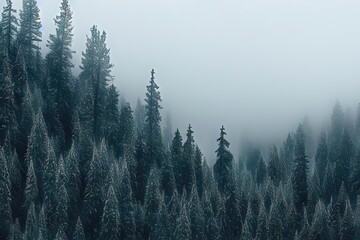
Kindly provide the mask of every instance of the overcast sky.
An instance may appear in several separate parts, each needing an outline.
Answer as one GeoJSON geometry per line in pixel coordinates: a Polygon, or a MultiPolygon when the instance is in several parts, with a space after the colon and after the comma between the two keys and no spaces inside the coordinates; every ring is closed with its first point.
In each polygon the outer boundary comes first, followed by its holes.
{"type": "MultiPolygon", "coordinates": [[[[115,65],[113,71],[114,81],[121,94],[134,105],[138,96],[144,99],[145,87],[149,81],[151,68],[155,69],[163,100],[163,107],[171,109],[174,128],[179,127],[185,138],[186,126],[191,123],[195,132],[195,138],[210,160],[215,157],[216,140],[221,124],[225,125],[235,156],[239,151],[239,138],[245,134],[266,141],[279,137],[284,138],[287,132],[294,129],[304,116],[308,115],[313,125],[319,126],[329,119],[332,107],[337,98],[343,106],[355,108],[360,98],[360,1],[355,0],[170,0],[69,0],[74,14],[74,48],[77,52],[73,59],[79,65],[87,34],[94,23],[107,32],[112,61],[115,65]]],[[[54,29],[53,18],[59,11],[60,0],[38,0],[43,24],[43,51],[49,35],[54,29]]],[[[15,7],[20,9],[22,0],[14,0],[15,7]]]]}

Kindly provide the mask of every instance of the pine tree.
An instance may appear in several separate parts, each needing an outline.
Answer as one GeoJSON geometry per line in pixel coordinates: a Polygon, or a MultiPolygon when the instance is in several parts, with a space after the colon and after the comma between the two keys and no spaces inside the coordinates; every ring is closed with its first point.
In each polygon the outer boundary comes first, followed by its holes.
{"type": "Polygon", "coordinates": [[[256,183],[259,185],[257,186],[264,185],[266,178],[267,172],[266,165],[262,157],[263,156],[260,156],[259,163],[257,167],[256,174],[256,183]]]}
{"type": "Polygon", "coordinates": [[[307,213],[305,209],[304,213],[303,226],[298,238],[300,240],[308,240],[309,238],[310,228],[307,216],[307,213]]]}
{"type": "Polygon", "coordinates": [[[36,176],[37,182],[37,186],[39,193],[39,199],[42,203],[44,194],[43,191],[43,181],[44,167],[48,156],[48,152],[49,142],[47,131],[43,117],[42,113],[40,110],[35,117],[34,123],[29,137],[26,156],[26,161],[28,165],[31,157],[32,159],[36,176]]]}
{"type": "Polygon", "coordinates": [[[130,104],[126,103],[121,109],[120,115],[119,128],[120,151],[120,153],[123,157],[127,150],[129,150],[133,151],[135,141],[134,130],[134,122],[132,114],[132,110],[130,104]]]}
{"type": "Polygon", "coordinates": [[[200,240],[204,239],[204,225],[203,210],[201,205],[200,202],[197,190],[194,186],[191,192],[189,203],[189,215],[191,228],[191,232],[192,240],[200,240]]]}
{"type": "Polygon", "coordinates": [[[132,201],[133,194],[132,193],[130,174],[125,164],[123,167],[123,174],[120,185],[119,209],[120,211],[120,239],[132,240],[135,239],[136,234],[136,230],[134,216],[134,211],[132,201]]]}
{"type": "Polygon", "coordinates": [[[282,240],[283,238],[283,226],[284,228],[280,214],[279,207],[278,207],[275,202],[271,207],[270,213],[268,221],[268,239],[271,240],[282,240]]]}
{"type": "Polygon", "coordinates": [[[321,194],[320,182],[318,174],[317,171],[317,169],[312,177],[310,184],[308,201],[307,212],[308,212],[310,221],[312,221],[312,218],[315,212],[316,205],[320,198],[321,194]]]}
{"type": "Polygon", "coordinates": [[[344,129],[341,139],[340,151],[338,156],[335,160],[334,179],[334,185],[335,193],[337,193],[338,192],[340,188],[342,183],[344,183],[347,190],[349,189],[348,186],[350,171],[350,161],[352,157],[352,143],[349,135],[346,129],[345,131],[344,129]]]}
{"type": "Polygon", "coordinates": [[[143,134],[145,123],[145,107],[142,103],[140,99],[138,98],[134,113],[134,123],[136,135],[143,134]]]}
{"type": "Polygon", "coordinates": [[[136,141],[135,151],[136,165],[135,176],[136,174],[136,187],[137,189],[135,195],[136,196],[136,200],[141,202],[141,204],[145,204],[144,203],[146,188],[146,160],[145,160],[147,153],[145,143],[143,140],[143,138],[139,135],[136,141]]]}
{"type": "Polygon", "coordinates": [[[164,159],[163,164],[161,170],[161,186],[164,192],[165,197],[165,201],[168,202],[173,195],[176,190],[176,185],[175,178],[171,161],[167,155],[164,159]]]}
{"type": "Polygon", "coordinates": [[[182,156],[183,152],[182,143],[182,138],[180,133],[178,129],[175,133],[175,136],[172,141],[170,154],[173,167],[174,175],[175,177],[177,190],[180,195],[182,194],[183,187],[182,168],[182,156]]]}
{"type": "Polygon", "coordinates": [[[226,196],[233,193],[235,190],[233,166],[233,156],[228,149],[230,144],[225,138],[226,133],[224,128],[222,125],[220,136],[221,137],[217,139],[219,148],[216,150],[217,156],[217,160],[214,166],[214,174],[217,185],[220,193],[226,196]]]}
{"type": "Polygon", "coordinates": [[[6,160],[3,148],[1,148],[0,151],[0,206],[0,219],[2,219],[0,222],[0,238],[2,239],[6,239],[9,235],[10,231],[11,215],[12,215],[11,211],[11,207],[10,203],[11,203],[10,181],[10,179],[6,160]]]}
{"type": "Polygon", "coordinates": [[[77,220],[77,221],[75,229],[73,236],[73,240],[85,240],[85,236],[83,227],[81,222],[80,217],[77,220]]]}
{"type": "Polygon", "coordinates": [[[156,169],[152,169],[150,173],[149,178],[147,184],[145,200],[145,233],[144,233],[146,238],[150,238],[154,237],[154,233],[157,221],[157,215],[159,210],[160,202],[160,186],[159,180],[157,176],[157,171],[156,169]]]}
{"type": "Polygon", "coordinates": [[[260,206],[260,211],[258,217],[258,222],[256,231],[256,235],[255,239],[258,240],[267,240],[267,216],[265,207],[263,203],[260,206]]]}
{"type": "Polygon", "coordinates": [[[183,147],[182,166],[182,173],[181,173],[183,184],[182,189],[183,187],[186,191],[187,195],[190,196],[191,191],[193,186],[194,186],[196,180],[195,177],[194,160],[195,154],[195,150],[193,134],[193,132],[190,124],[187,131],[187,137],[185,142],[184,143],[183,147]]]}
{"type": "Polygon", "coordinates": [[[65,232],[66,234],[68,231],[68,226],[69,222],[68,217],[68,195],[66,187],[66,183],[68,182],[66,173],[65,172],[64,160],[61,156],[57,167],[56,186],[57,192],[56,197],[57,201],[56,210],[56,220],[58,231],[57,229],[58,234],[60,230],[65,232]]]}
{"type": "Polygon", "coordinates": [[[346,206],[344,216],[341,222],[340,235],[340,239],[343,240],[350,240],[355,239],[354,236],[354,221],[350,203],[349,199],[347,199],[346,204],[346,206]]]}
{"type": "Polygon", "coordinates": [[[172,239],[171,238],[170,221],[169,216],[165,202],[163,197],[162,196],[159,209],[159,213],[156,226],[155,233],[155,239],[160,240],[172,239]]]}
{"type": "Polygon", "coordinates": [[[205,239],[212,240],[218,240],[220,236],[219,235],[219,227],[213,212],[209,196],[208,197],[209,194],[208,193],[204,193],[203,202],[204,222],[205,225],[204,228],[205,239]]]}
{"type": "Polygon", "coordinates": [[[32,159],[31,159],[29,164],[29,168],[28,168],[26,181],[25,194],[25,203],[26,211],[32,205],[30,204],[35,204],[35,206],[38,206],[39,202],[39,194],[37,180],[36,175],[34,169],[34,165],[32,159]]]}
{"type": "MultiPolygon", "coordinates": [[[[120,113],[118,108],[119,100],[119,94],[116,89],[114,85],[109,86],[109,93],[106,101],[105,112],[106,120],[105,118],[106,123],[105,128],[105,136],[107,140],[107,142],[110,148],[114,151],[117,156],[119,156],[121,152],[121,144],[123,141],[120,135],[120,131],[125,131],[125,127],[124,125],[120,126],[120,113]]],[[[127,127],[132,127],[130,126],[125,126],[127,127]]],[[[130,111],[130,115],[131,117],[131,113],[130,111]]],[[[126,130],[129,131],[127,128],[126,130]]]]}
{"type": "Polygon", "coordinates": [[[91,90],[93,96],[92,109],[93,107],[92,123],[92,127],[94,135],[96,142],[100,140],[103,135],[102,129],[104,128],[104,112],[106,100],[108,93],[107,87],[108,83],[112,78],[111,74],[111,70],[113,66],[110,62],[110,57],[109,52],[111,51],[107,48],[106,41],[106,34],[104,31],[101,35],[100,32],[95,25],[91,29],[91,36],[87,37],[86,50],[83,54],[81,69],[80,80],[82,84],[86,83],[91,90]]]}
{"type": "Polygon", "coordinates": [[[147,87],[147,90],[145,102],[146,102],[145,109],[146,109],[145,130],[146,143],[149,153],[149,158],[147,161],[147,172],[149,172],[149,169],[156,163],[159,168],[162,162],[163,156],[163,147],[161,131],[160,124],[161,119],[160,110],[162,108],[160,104],[162,100],[160,94],[158,85],[155,82],[155,72],[152,68],[151,74],[151,78],[150,83],[147,87]]]}
{"type": "Polygon", "coordinates": [[[294,204],[298,213],[301,213],[303,210],[303,206],[306,206],[308,201],[308,179],[307,181],[308,163],[307,157],[305,154],[305,138],[303,128],[300,123],[297,130],[295,142],[295,167],[292,178],[293,192],[294,190],[293,198],[294,204]]]}
{"type": "Polygon", "coordinates": [[[320,136],[320,137],[315,158],[315,164],[319,177],[321,187],[323,185],[323,181],[325,174],[327,164],[328,154],[328,150],[326,138],[326,133],[324,132],[322,132],[320,136]]]}
{"type": "Polygon", "coordinates": [[[339,101],[337,101],[334,106],[333,111],[331,118],[331,127],[329,137],[329,152],[328,157],[329,155],[329,162],[334,163],[339,156],[340,154],[341,145],[339,139],[341,139],[343,128],[344,130],[344,114],[341,106],[339,101]]]}
{"type": "Polygon", "coordinates": [[[204,180],[203,172],[202,167],[202,153],[198,145],[196,145],[195,152],[194,165],[194,169],[195,173],[197,190],[200,198],[201,199],[203,194],[204,188],[203,184],[204,180]]]}
{"type": "Polygon", "coordinates": [[[181,205],[180,212],[180,213],[177,219],[177,226],[175,230],[173,239],[176,240],[191,240],[191,233],[190,222],[188,216],[187,210],[186,209],[184,201],[181,205]]]}
{"type": "Polygon", "coordinates": [[[119,233],[118,235],[119,229],[118,230],[119,224],[119,220],[118,203],[116,197],[115,192],[112,186],[111,185],[108,191],[105,203],[101,222],[101,226],[100,239],[109,240],[114,240],[118,239],[119,233]]]}
{"type": "Polygon", "coordinates": [[[310,231],[309,240],[325,240],[329,239],[329,231],[327,221],[328,223],[328,218],[326,210],[324,204],[320,201],[319,201],[316,206],[315,214],[314,216],[312,225],[310,231]]]}
{"type": "Polygon", "coordinates": [[[37,5],[37,0],[23,0],[23,8],[20,12],[20,29],[17,40],[22,49],[24,53],[25,62],[27,67],[27,71],[29,74],[31,84],[35,82],[34,74],[35,76],[36,72],[36,55],[39,49],[38,43],[41,42],[42,34],[40,30],[42,26],[40,19],[40,11],[37,5]]]}
{"type": "Polygon", "coordinates": [[[55,240],[66,240],[68,239],[63,229],[61,228],[60,227],[55,237],[55,240]]]}
{"type": "Polygon", "coordinates": [[[13,87],[10,66],[10,61],[7,53],[3,52],[1,55],[0,70],[0,145],[3,146],[7,134],[15,134],[17,129],[16,125],[16,119],[14,109],[14,102],[13,87]]]}
{"type": "Polygon", "coordinates": [[[101,166],[98,152],[95,147],[93,151],[93,156],[91,162],[89,171],[86,179],[87,185],[86,185],[83,209],[84,229],[89,239],[96,239],[99,231],[100,224],[102,213],[103,206],[101,186],[102,181],[101,170],[101,166]]]}
{"type": "Polygon", "coordinates": [[[0,28],[2,31],[2,40],[5,47],[10,57],[12,54],[12,49],[14,44],[15,38],[18,32],[17,28],[19,25],[18,20],[16,16],[17,11],[13,8],[13,5],[11,0],[7,0],[6,2],[6,6],[4,6],[2,14],[2,19],[0,24],[0,28]]]}
{"type": "Polygon", "coordinates": [[[60,129],[54,129],[54,134],[57,135],[62,134],[64,136],[62,149],[68,149],[71,144],[71,140],[72,128],[71,124],[72,120],[71,98],[72,92],[71,94],[70,84],[72,79],[71,70],[74,66],[71,61],[73,52],[71,49],[73,35],[72,18],[72,12],[69,5],[68,0],[63,0],[60,9],[60,14],[54,19],[56,27],[56,33],[50,35],[47,47],[51,50],[46,57],[49,83],[48,81],[48,90],[51,95],[50,99],[50,104],[54,104],[56,106],[54,112],[49,113],[54,122],[58,122],[61,124],[60,129]]]}
{"type": "Polygon", "coordinates": [[[282,174],[281,170],[280,161],[278,154],[278,150],[277,149],[274,145],[270,152],[270,158],[268,164],[268,168],[267,170],[269,178],[272,180],[275,186],[278,186],[280,182],[282,179],[282,174]]]}
{"type": "Polygon", "coordinates": [[[26,224],[24,240],[29,240],[38,239],[38,225],[36,219],[35,210],[35,206],[32,202],[28,209],[27,213],[26,224]]]}

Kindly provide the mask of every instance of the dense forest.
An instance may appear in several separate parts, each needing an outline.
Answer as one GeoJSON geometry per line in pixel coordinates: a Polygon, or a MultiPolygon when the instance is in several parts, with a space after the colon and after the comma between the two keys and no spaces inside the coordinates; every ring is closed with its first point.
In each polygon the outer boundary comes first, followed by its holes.
{"type": "Polygon", "coordinates": [[[144,101],[139,100],[133,111],[129,103],[120,100],[119,94],[112,82],[110,51],[106,43],[106,34],[93,25],[86,40],[86,51],[82,53],[81,74],[73,76],[72,49],[73,28],[71,9],[67,0],[62,0],[59,15],[54,18],[56,30],[47,41],[48,52],[44,57],[38,43],[42,41],[41,22],[36,0],[25,0],[19,13],[13,8],[11,0],[7,0],[3,10],[0,28],[0,187],[0,239],[25,240],[39,239],[110,240],[122,239],[229,240],[280,240],[285,239],[307,240],[343,240],[360,239],[360,154],[358,146],[360,138],[360,113],[353,119],[346,117],[339,102],[334,105],[330,126],[322,131],[317,141],[310,141],[306,122],[287,135],[281,146],[272,146],[268,152],[261,151],[255,144],[242,150],[239,159],[235,159],[230,151],[225,128],[220,126],[218,148],[214,149],[215,165],[208,165],[194,139],[194,132],[190,124],[183,137],[178,129],[173,133],[169,122],[162,130],[161,97],[153,69],[150,73],[144,101]]]}

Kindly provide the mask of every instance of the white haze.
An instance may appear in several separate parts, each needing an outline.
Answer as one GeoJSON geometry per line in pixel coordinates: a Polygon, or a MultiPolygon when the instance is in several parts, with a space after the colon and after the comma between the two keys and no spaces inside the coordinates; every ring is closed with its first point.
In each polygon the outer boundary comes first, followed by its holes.
{"type": "MultiPolygon", "coordinates": [[[[186,126],[191,123],[195,132],[195,138],[211,162],[215,158],[216,140],[222,123],[226,127],[234,155],[238,155],[240,138],[245,135],[264,144],[277,143],[285,137],[288,131],[294,130],[303,117],[307,114],[314,128],[320,128],[328,121],[334,103],[338,98],[344,107],[356,108],[360,97],[360,1],[352,0],[172,0],[69,0],[74,14],[74,61],[79,66],[82,53],[85,47],[86,35],[93,23],[107,32],[112,61],[115,65],[113,70],[114,82],[122,95],[135,106],[137,98],[144,99],[145,87],[149,81],[151,67],[156,71],[156,80],[160,87],[164,108],[171,110],[174,130],[178,127],[185,137],[186,126]]],[[[49,34],[54,31],[53,17],[58,13],[61,0],[38,0],[43,26],[43,51],[47,51],[46,44],[49,34]]],[[[14,5],[18,10],[21,6],[21,0],[14,0],[14,5]]],[[[73,72],[78,73],[78,66],[73,72]]]]}

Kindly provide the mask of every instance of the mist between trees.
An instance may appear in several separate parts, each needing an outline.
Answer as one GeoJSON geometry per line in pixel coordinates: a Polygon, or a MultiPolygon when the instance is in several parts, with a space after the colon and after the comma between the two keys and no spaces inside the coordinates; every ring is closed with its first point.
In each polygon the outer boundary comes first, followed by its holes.
{"type": "Polygon", "coordinates": [[[308,121],[302,122],[294,132],[289,133],[281,146],[272,146],[265,157],[256,144],[247,144],[238,160],[230,152],[225,127],[220,126],[215,165],[208,164],[194,139],[194,131],[189,124],[185,136],[171,126],[171,118],[166,118],[163,131],[161,127],[161,98],[154,68],[150,73],[144,101],[138,100],[134,111],[126,100],[120,101],[116,86],[110,85],[112,65],[106,41],[106,34],[93,25],[86,41],[86,50],[82,53],[81,74],[77,77],[72,76],[72,41],[73,35],[72,12],[67,0],[62,1],[59,15],[55,17],[56,30],[48,39],[49,54],[42,55],[38,44],[42,39],[39,11],[36,0],[24,0],[19,19],[11,1],[7,0],[3,11],[1,23],[0,110],[0,239],[78,239],[174,239],[279,240],[283,239],[340,240],[360,239],[360,155],[358,149],[360,134],[360,114],[354,119],[345,116],[339,102],[335,103],[329,129],[321,133],[316,144],[308,121]]]}

